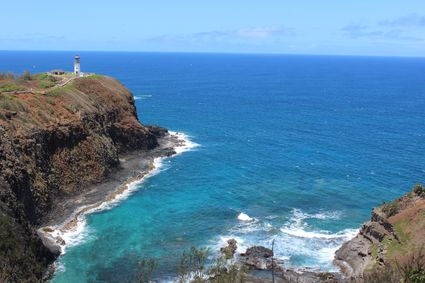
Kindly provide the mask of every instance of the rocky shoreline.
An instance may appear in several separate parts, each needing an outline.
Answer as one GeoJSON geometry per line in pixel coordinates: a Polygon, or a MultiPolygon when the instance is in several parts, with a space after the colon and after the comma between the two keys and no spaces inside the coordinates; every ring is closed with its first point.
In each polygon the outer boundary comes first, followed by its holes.
{"type": "MultiPolygon", "coordinates": [[[[39,227],[37,231],[45,246],[52,252],[56,254],[64,253],[67,243],[62,235],[77,232],[79,223],[88,213],[105,209],[121,200],[122,196],[126,197],[132,185],[142,182],[155,168],[155,160],[174,156],[176,153],[176,149],[187,146],[187,141],[177,134],[167,132],[164,136],[158,139],[159,146],[154,149],[148,151],[144,150],[125,155],[120,158],[120,166],[116,171],[111,173],[107,180],[97,185],[92,185],[89,189],[77,194],[55,201],[52,211],[42,220],[46,221],[39,227]]],[[[44,278],[50,278],[55,270],[54,262],[49,268],[44,278]]]]}
{"type": "Polygon", "coordinates": [[[231,259],[248,269],[247,282],[272,282],[271,270],[274,270],[275,282],[287,283],[291,282],[312,283],[327,282],[325,283],[354,282],[404,282],[399,280],[411,280],[406,282],[422,282],[425,278],[425,254],[423,250],[425,239],[423,232],[425,228],[425,187],[419,184],[414,186],[413,190],[405,195],[391,202],[385,203],[378,207],[372,209],[371,219],[363,225],[356,236],[342,245],[335,253],[334,264],[339,268],[341,272],[324,272],[306,269],[286,268],[283,261],[275,260],[272,250],[261,246],[250,247],[243,253],[237,253],[237,241],[233,239],[228,240],[227,246],[220,248],[221,252],[227,259],[231,259]]]}
{"type": "Polygon", "coordinates": [[[388,273],[388,276],[392,276],[392,282],[396,282],[405,276],[409,276],[409,274],[404,274],[405,270],[414,270],[421,266],[422,270],[416,270],[416,272],[425,278],[425,257],[421,252],[424,246],[425,240],[425,235],[423,232],[425,228],[425,188],[419,184],[414,186],[413,190],[405,195],[391,202],[384,203],[380,206],[373,209],[370,221],[364,224],[358,234],[352,239],[342,245],[340,249],[336,251],[334,263],[339,267],[348,280],[365,280],[367,283],[369,276],[376,277],[376,275],[388,273]],[[412,262],[415,262],[412,267],[412,262]]]}
{"type": "Polygon", "coordinates": [[[175,148],[184,145],[185,141],[176,135],[168,133],[158,139],[159,146],[154,149],[148,151],[144,150],[134,152],[120,157],[120,166],[116,171],[111,173],[108,178],[99,184],[92,185],[86,190],[76,194],[56,199],[53,204],[50,212],[42,219],[42,223],[38,229],[38,233],[46,246],[54,252],[60,252],[66,244],[54,231],[64,233],[71,230],[75,230],[78,222],[78,218],[105,205],[113,203],[129,190],[129,185],[134,182],[138,182],[148,175],[151,171],[155,169],[155,158],[161,158],[170,157],[176,154],[175,148]]]}
{"type": "Polygon", "coordinates": [[[284,266],[284,261],[274,258],[274,254],[271,249],[261,246],[254,246],[249,248],[243,253],[237,253],[237,243],[235,239],[229,239],[226,246],[221,248],[220,252],[224,255],[226,259],[233,259],[239,264],[248,269],[245,282],[252,283],[269,282],[273,282],[272,275],[272,270],[274,274],[274,281],[280,283],[289,283],[293,282],[306,283],[316,283],[318,282],[333,283],[343,282],[343,277],[341,273],[331,272],[323,272],[306,269],[308,268],[302,269],[288,268],[284,266]]]}
{"type": "Polygon", "coordinates": [[[182,143],[177,135],[170,135],[166,129],[154,126],[145,126],[139,122],[132,93],[115,79],[104,76],[95,76],[75,79],[65,87],[60,87],[41,95],[35,95],[31,93],[20,93],[12,96],[9,108],[17,109],[14,116],[6,115],[8,110],[0,107],[0,232],[0,242],[8,244],[0,250],[0,282],[40,282],[48,266],[54,262],[68,239],[55,238],[77,227],[79,218],[85,213],[98,207],[106,200],[111,201],[125,194],[127,186],[120,185],[143,177],[152,169],[155,158],[169,156],[175,153],[175,147],[182,143]],[[53,239],[39,236],[54,232],[58,233],[53,239]]]}

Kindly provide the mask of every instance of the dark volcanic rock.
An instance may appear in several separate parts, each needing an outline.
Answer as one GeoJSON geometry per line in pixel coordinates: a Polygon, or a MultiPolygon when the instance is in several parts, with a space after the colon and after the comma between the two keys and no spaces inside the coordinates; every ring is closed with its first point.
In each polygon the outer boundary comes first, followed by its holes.
{"type": "Polygon", "coordinates": [[[240,261],[246,265],[250,268],[260,270],[268,270],[272,268],[272,260],[273,254],[272,250],[269,249],[261,246],[253,246],[255,247],[248,248],[245,253],[240,254],[240,261]]]}

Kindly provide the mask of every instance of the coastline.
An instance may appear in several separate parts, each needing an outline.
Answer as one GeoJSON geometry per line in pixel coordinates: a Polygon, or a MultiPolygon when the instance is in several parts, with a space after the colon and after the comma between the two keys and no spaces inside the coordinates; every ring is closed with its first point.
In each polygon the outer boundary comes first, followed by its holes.
{"type": "MultiPolygon", "coordinates": [[[[193,148],[199,145],[192,142],[185,134],[169,131],[166,135],[160,138],[158,147],[149,151],[139,151],[120,157],[120,167],[116,170],[105,180],[98,184],[92,185],[89,189],[79,193],[62,197],[55,202],[51,211],[43,220],[37,231],[45,246],[51,250],[59,254],[64,254],[66,250],[67,246],[72,246],[77,244],[84,238],[85,222],[85,216],[92,213],[105,210],[112,208],[132,194],[137,189],[138,185],[149,177],[154,175],[160,171],[161,163],[163,159],[176,156],[193,148]]],[[[55,270],[55,263],[54,262],[48,272],[51,276],[55,270]]]]}

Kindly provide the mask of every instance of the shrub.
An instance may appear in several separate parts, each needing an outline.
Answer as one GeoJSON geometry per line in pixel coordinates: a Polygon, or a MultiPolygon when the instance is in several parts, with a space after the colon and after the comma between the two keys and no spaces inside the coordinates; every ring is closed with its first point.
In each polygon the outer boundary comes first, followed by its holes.
{"type": "Polygon", "coordinates": [[[208,249],[197,249],[196,247],[192,247],[189,253],[184,252],[181,257],[179,266],[178,273],[179,282],[183,283],[184,282],[192,281],[197,282],[201,281],[204,274],[205,265],[208,253],[208,249]]]}
{"type": "MultiPolygon", "coordinates": [[[[199,249],[193,246],[188,252],[184,252],[181,257],[178,272],[178,283],[204,283],[208,282],[215,283],[240,283],[245,282],[245,276],[248,269],[245,267],[231,262],[222,256],[215,259],[215,260],[207,269],[206,266],[207,257],[209,252],[208,249],[199,249]]],[[[137,283],[142,283],[155,282],[151,280],[153,272],[157,266],[154,259],[144,259],[138,263],[137,283]]]]}
{"type": "Polygon", "coordinates": [[[397,268],[403,279],[403,282],[416,283],[425,283],[425,254],[423,248],[421,248],[417,251],[407,256],[407,260],[406,260],[401,264],[397,263],[397,268]]]}
{"type": "Polygon", "coordinates": [[[45,73],[42,73],[38,74],[34,76],[35,78],[35,79],[39,80],[43,80],[49,77],[49,74],[45,73]]]}
{"type": "Polygon", "coordinates": [[[15,80],[15,75],[12,73],[0,73],[0,80],[15,80]]]}
{"type": "Polygon", "coordinates": [[[33,79],[32,76],[29,71],[24,71],[20,78],[21,79],[25,81],[29,81],[33,79]]]}
{"type": "Polygon", "coordinates": [[[425,188],[420,184],[416,184],[413,189],[413,191],[416,195],[421,197],[425,197],[425,188]]]}
{"type": "Polygon", "coordinates": [[[152,274],[156,267],[156,264],[154,259],[143,259],[143,260],[139,262],[139,271],[137,277],[137,282],[140,283],[147,283],[152,282],[152,274]]]}
{"type": "Polygon", "coordinates": [[[390,217],[397,214],[399,210],[398,204],[395,202],[391,202],[389,203],[384,203],[381,208],[384,213],[385,213],[387,217],[390,217]]]}
{"type": "Polygon", "coordinates": [[[248,270],[245,266],[243,266],[236,264],[229,264],[228,260],[224,257],[219,257],[216,261],[214,266],[211,267],[208,272],[209,278],[207,282],[216,283],[241,283],[245,281],[245,275],[248,270]]]}

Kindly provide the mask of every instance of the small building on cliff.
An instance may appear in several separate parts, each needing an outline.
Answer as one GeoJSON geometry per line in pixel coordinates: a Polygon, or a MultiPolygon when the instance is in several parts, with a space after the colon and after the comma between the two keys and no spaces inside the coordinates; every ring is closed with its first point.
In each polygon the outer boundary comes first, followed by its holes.
{"type": "Polygon", "coordinates": [[[65,71],[56,69],[57,70],[54,70],[50,71],[51,74],[56,75],[64,75],[65,73],[65,71]]]}

